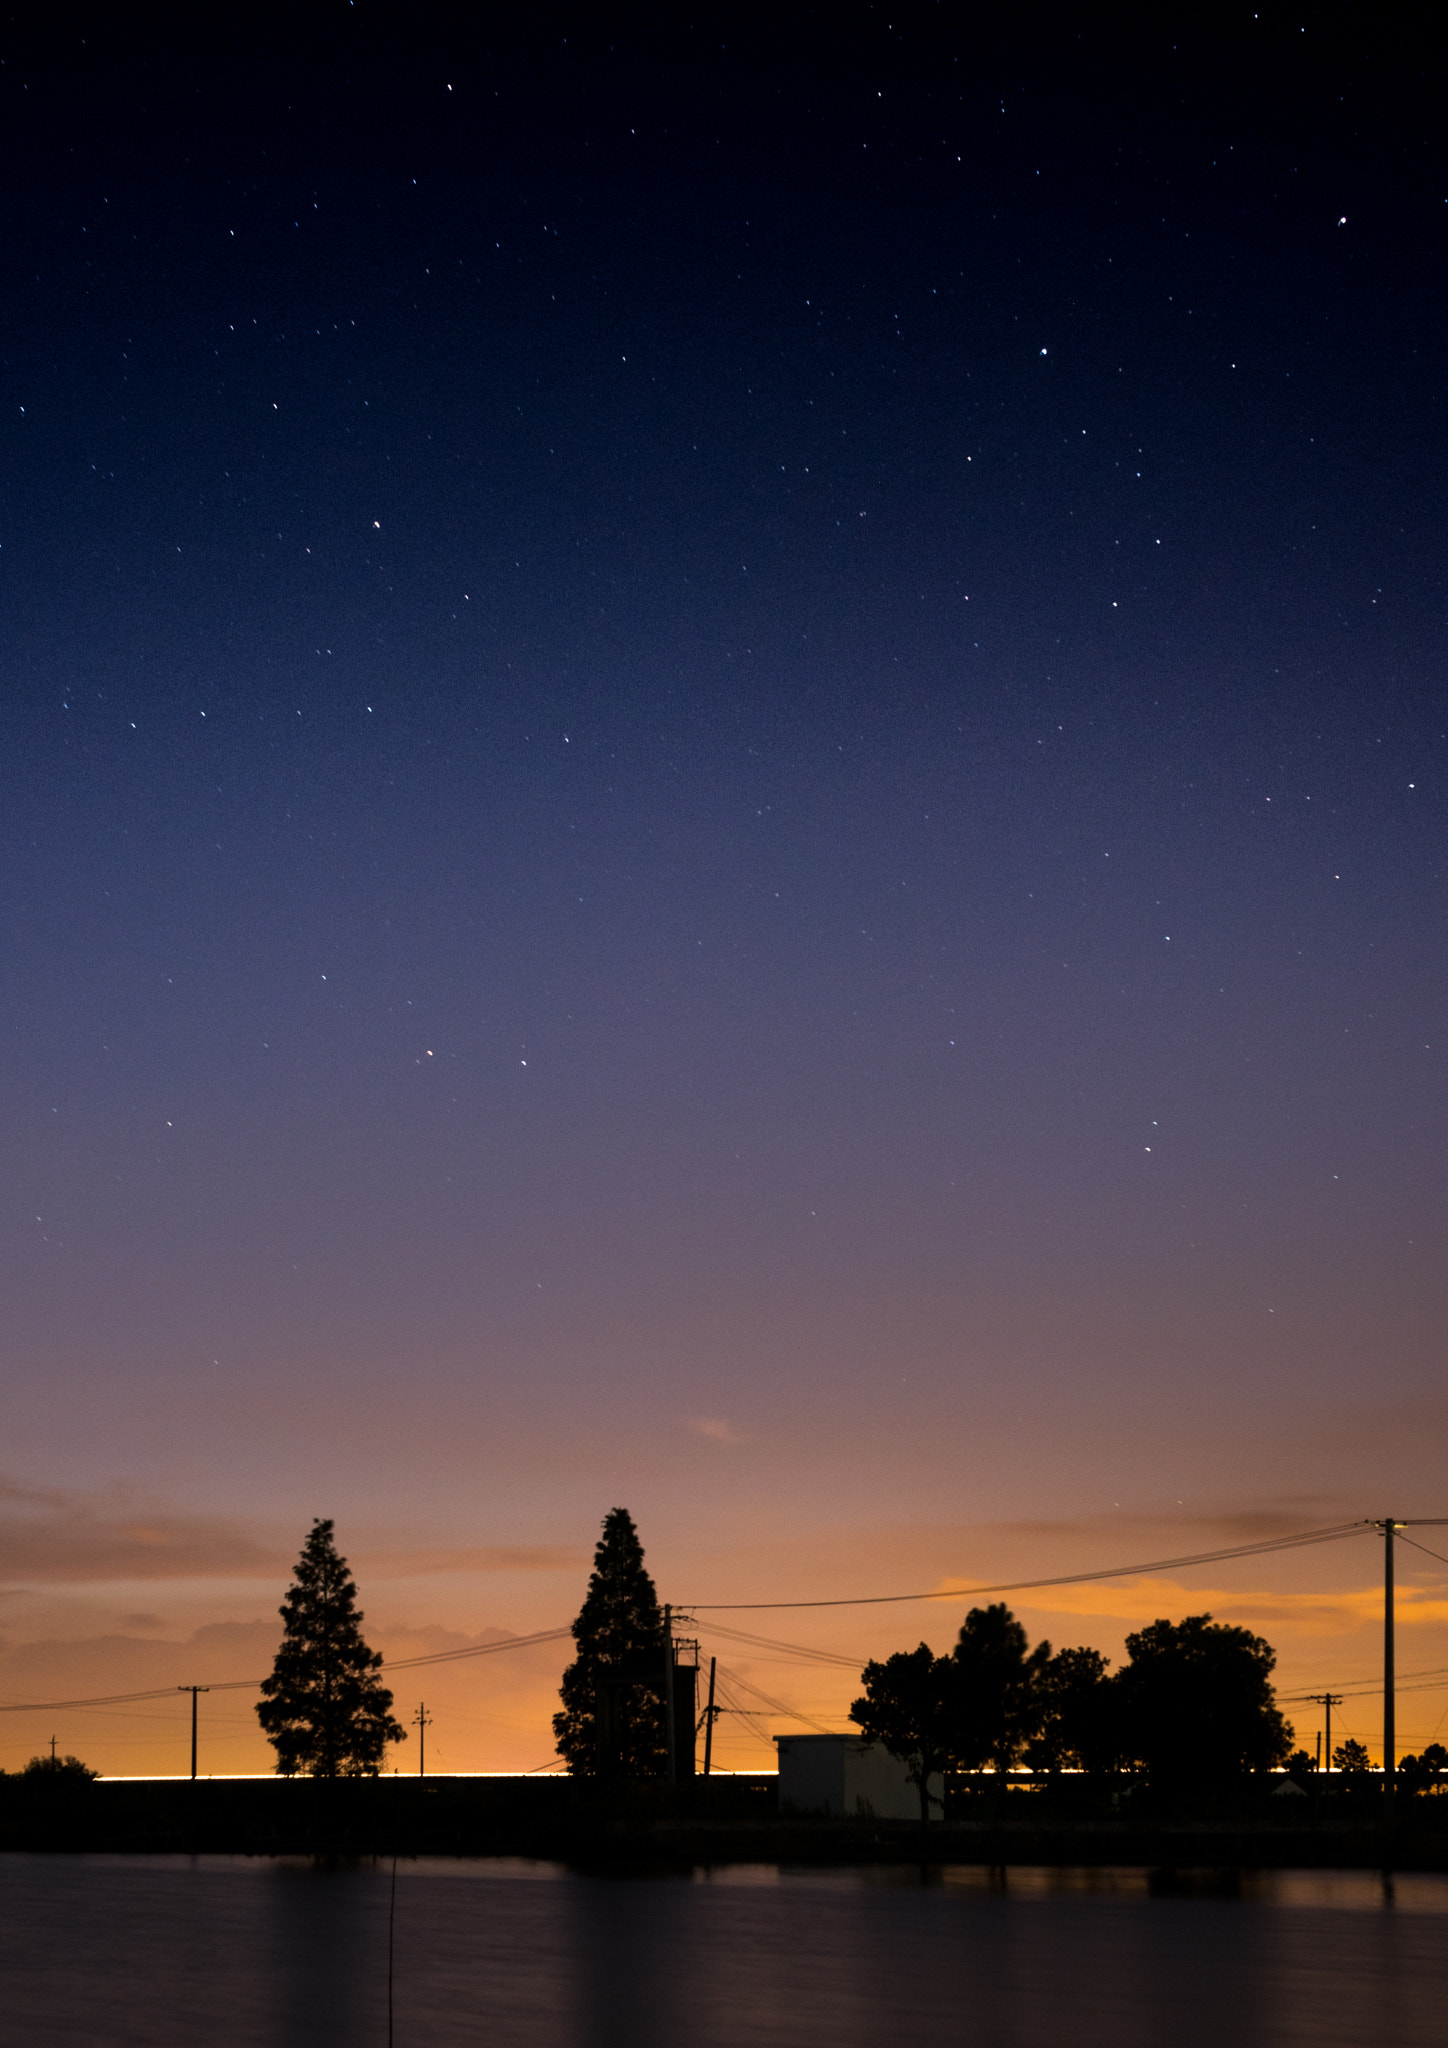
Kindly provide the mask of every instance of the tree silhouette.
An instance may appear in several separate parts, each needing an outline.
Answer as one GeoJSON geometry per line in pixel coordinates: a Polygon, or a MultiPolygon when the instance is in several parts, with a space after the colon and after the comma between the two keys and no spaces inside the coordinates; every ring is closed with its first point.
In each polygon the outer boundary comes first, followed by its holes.
{"type": "Polygon", "coordinates": [[[305,1774],[318,1777],[376,1775],[387,1743],[403,1740],[404,1730],[391,1714],[392,1695],[374,1676],[383,1659],[369,1649],[359,1630],[364,1615],[356,1608],[356,1589],[346,1562],[335,1549],[332,1520],[317,1519],[313,1525],[293,1574],[294,1581],[280,1610],[285,1628],[270,1677],[263,1682],[257,1715],[277,1754],[277,1770],[284,1775],[305,1774]]]}
{"type": "Polygon", "coordinates": [[[1371,1761],[1369,1752],[1361,1742],[1352,1737],[1333,1750],[1332,1764],[1339,1772],[1353,1776],[1363,1776],[1371,1770],[1371,1761]]]}
{"type": "Polygon", "coordinates": [[[578,1649],[559,1686],[562,1705],[553,1722],[557,1746],[572,1774],[605,1777],[656,1777],[665,1775],[668,1763],[664,1698],[664,1621],[634,1524],[626,1509],[616,1507],[605,1517],[583,1606],[571,1628],[578,1649]]]}
{"type": "Polygon", "coordinates": [[[1145,1765],[1154,1784],[1186,1779],[1219,1784],[1247,1770],[1268,1770],[1284,1761],[1292,1749],[1292,1731],[1278,1710],[1270,1678],[1276,1656],[1268,1642],[1243,1628],[1214,1622],[1208,1613],[1174,1622],[1159,1620],[1126,1639],[1130,1660],[1115,1679],[1123,1752],[1145,1765]]]}
{"type": "Polygon", "coordinates": [[[30,1758],[18,1775],[28,1781],[46,1783],[81,1785],[94,1781],[100,1774],[72,1755],[56,1756],[39,1754],[30,1758]]]}
{"type": "Polygon", "coordinates": [[[1399,1786],[1411,1792],[1426,1792],[1436,1790],[1443,1776],[1448,1770],[1448,1752],[1441,1743],[1428,1744],[1420,1756],[1406,1755],[1398,1761],[1397,1772],[1399,1786]]]}
{"type": "Polygon", "coordinates": [[[1096,1771],[1109,1768],[1114,1760],[1113,1695],[1105,1657],[1095,1649],[1082,1647],[1058,1650],[1039,1670],[1035,1697],[1040,1717],[1035,1735],[1026,1745],[1026,1759],[1035,1769],[1096,1771]]]}
{"type": "Polygon", "coordinates": [[[883,1662],[869,1661],[861,1674],[865,1693],[850,1706],[849,1715],[871,1742],[878,1742],[902,1764],[919,1791],[922,1825],[928,1824],[931,1796],[928,1789],[930,1777],[943,1773],[953,1760],[959,1712],[959,1668],[950,1657],[936,1657],[923,1641],[914,1652],[895,1652],[883,1662]]]}
{"type": "Polygon", "coordinates": [[[953,1654],[960,1680],[957,1758],[964,1768],[978,1768],[989,1761],[1002,1773],[1016,1763],[1042,1720],[1041,1676],[1051,1657],[1049,1642],[1028,1651],[1026,1631],[1003,1602],[968,1611],[953,1654]]]}

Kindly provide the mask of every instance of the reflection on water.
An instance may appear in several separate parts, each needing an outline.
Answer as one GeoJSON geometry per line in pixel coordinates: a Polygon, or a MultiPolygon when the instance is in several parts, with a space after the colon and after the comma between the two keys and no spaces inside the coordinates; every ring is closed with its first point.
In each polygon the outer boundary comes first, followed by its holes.
{"type": "MultiPolygon", "coordinates": [[[[936,2048],[1057,2048],[1057,2044],[1234,2048],[1438,2048],[1448,2035],[1448,1878],[1357,1873],[1214,1873],[956,1867],[808,1873],[741,1865],[681,1878],[607,1878],[516,1862],[399,1864],[395,1945],[396,2048],[677,2048],[936,2048]]],[[[193,2048],[382,2048],[387,2040],[388,1867],[318,1869],[295,1861],[36,1857],[0,1855],[0,2035],[8,2048],[193,2048]]]]}

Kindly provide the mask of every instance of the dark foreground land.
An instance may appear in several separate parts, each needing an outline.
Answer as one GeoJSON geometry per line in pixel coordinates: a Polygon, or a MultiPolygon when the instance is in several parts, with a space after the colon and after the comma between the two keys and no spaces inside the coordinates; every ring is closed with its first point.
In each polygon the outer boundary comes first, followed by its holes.
{"type": "Polygon", "coordinates": [[[908,1821],[812,1819],[778,1814],[776,1780],[763,1776],[692,1781],[673,1794],[658,1784],[610,1788],[569,1779],[387,1778],[335,1782],[272,1779],[103,1781],[75,1786],[0,1780],[0,1850],[327,1856],[519,1856],[571,1863],[665,1868],[742,1862],[816,1864],[1146,1865],[1167,1868],[1383,1868],[1448,1871],[1448,1797],[1406,1798],[1386,1828],[1376,1787],[1322,1797],[1278,1798],[1257,1786],[1195,1813],[1136,1791],[1117,1801],[1053,1798],[1048,1790],[958,1798],[927,1831],[908,1821]]]}

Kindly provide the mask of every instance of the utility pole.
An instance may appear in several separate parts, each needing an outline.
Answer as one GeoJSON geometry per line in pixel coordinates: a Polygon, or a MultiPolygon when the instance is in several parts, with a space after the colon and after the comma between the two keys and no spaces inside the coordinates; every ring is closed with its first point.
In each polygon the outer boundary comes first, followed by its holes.
{"type": "Polygon", "coordinates": [[[425,1739],[427,1726],[432,1725],[433,1718],[427,1713],[424,1702],[420,1702],[412,1721],[419,1731],[419,1776],[425,1775],[425,1739]]]}
{"type": "Polygon", "coordinates": [[[1395,1748],[1395,1626],[1394,1601],[1394,1533],[1403,1524],[1388,1516],[1375,1523],[1383,1532],[1385,1541],[1384,1600],[1383,1790],[1383,1816],[1386,1824],[1393,1821],[1396,1765],[1395,1748]]]}
{"type": "Polygon", "coordinates": [[[703,1775],[707,1777],[711,1772],[713,1728],[716,1714],[715,1695],[717,1657],[711,1655],[707,1704],[705,1712],[705,1743],[703,1775]]]}
{"type": "Polygon", "coordinates": [[[53,1734],[50,1740],[50,1759],[53,1765],[56,1760],[56,1755],[57,1737],[53,1734]]]}
{"type": "Polygon", "coordinates": [[[1396,1775],[1394,1596],[1394,1534],[1411,1526],[1448,1526],[1448,1518],[1415,1517],[1408,1520],[1388,1517],[1369,1520],[1368,1525],[1382,1530],[1385,1540],[1384,1606],[1384,1696],[1383,1719],[1384,1787],[1384,1821],[1390,1825],[1393,1818],[1396,1775]]]}
{"type": "Polygon", "coordinates": [[[1322,1738],[1323,1746],[1323,1767],[1330,1771],[1331,1767],[1331,1713],[1333,1705],[1342,1703],[1344,1696],[1326,1692],[1319,1695],[1308,1696],[1311,1700],[1324,1706],[1325,1712],[1325,1733],[1322,1738]]]}
{"type": "Polygon", "coordinates": [[[191,1752],[190,1775],[192,1781],[196,1780],[198,1773],[198,1724],[197,1695],[202,1692],[210,1692],[208,1687],[193,1685],[189,1686],[181,1685],[177,1689],[191,1694],[191,1752]]]}
{"type": "Polygon", "coordinates": [[[675,1683],[672,1626],[672,1606],[666,1605],[664,1611],[664,1641],[666,1714],[667,1768],[667,1781],[672,1789],[676,1784],[677,1774],[675,1715],[675,1683]]]}

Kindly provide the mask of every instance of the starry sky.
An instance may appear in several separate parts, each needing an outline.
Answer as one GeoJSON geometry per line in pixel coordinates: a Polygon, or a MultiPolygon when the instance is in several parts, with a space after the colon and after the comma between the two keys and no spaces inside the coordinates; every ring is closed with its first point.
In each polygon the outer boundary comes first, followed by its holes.
{"type": "MultiPolygon", "coordinates": [[[[111,22],[0,37],[0,1297],[0,1695],[16,1701],[264,1671],[286,1571],[314,1514],[333,1515],[389,1655],[566,1624],[604,1512],[632,1509],[665,1599],[835,1598],[1147,1559],[1363,1515],[1444,1513],[1445,1120],[1444,264],[1448,185],[1439,118],[1411,47],[1276,9],[1127,29],[1047,13],[798,9],[773,30],[736,19],[530,11],[527,23],[436,33],[397,7],[326,5],[283,35],[256,14],[163,38],[111,22]]],[[[1031,1632],[1119,1649],[1135,1621],[1208,1607],[1268,1632],[1300,1688],[1370,1674],[1379,1550],[1368,1540],[1030,1608],[1031,1632]]],[[[462,1666],[428,1753],[469,1769],[543,1764],[558,1650],[462,1666]]],[[[954,1633],[958,1606],[773,1617],[775,1632],[862,1655],[954,1633]]],[[[164,1720],[72,1716],[62,1739],[111,1769],[182,1768],[164,1720]]],[[[838,1722],[850,1673],[738,1660],[765,1687],[838,1722]]],[[[1404,1565],[1418,1630],[1399,1662],[1448,1663],[1440,1565],[1404,1565]]],[[[226,1762],[265,1769],[267,1751],[234,1701],[226,1762]]],[[[24,1761],[54,1716],[0,1725],[0,1765],[24,1761]]],[[[737,1760],[767,1754],[741,1718],[737,1760]]]]}

